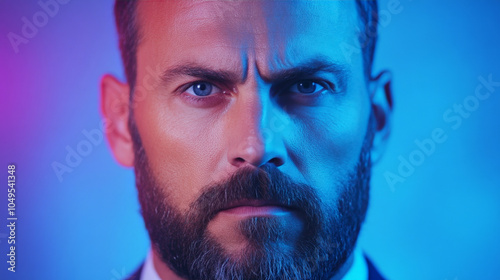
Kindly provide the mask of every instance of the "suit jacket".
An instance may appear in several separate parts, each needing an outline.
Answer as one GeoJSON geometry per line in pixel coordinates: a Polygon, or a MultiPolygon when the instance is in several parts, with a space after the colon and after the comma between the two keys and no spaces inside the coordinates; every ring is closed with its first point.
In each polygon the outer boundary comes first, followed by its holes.
{"type": "MultiPolygon", "coordinates": [[[[381,275],[367,256],[365,254],[365,258],[368,268],[368,280],[386,280],[381,275]]],[[[133,275],[126,280],[140,280],[140,277],[143,267],[144,264],[140,264],[142,265],[135,271],[133,275]]]]}

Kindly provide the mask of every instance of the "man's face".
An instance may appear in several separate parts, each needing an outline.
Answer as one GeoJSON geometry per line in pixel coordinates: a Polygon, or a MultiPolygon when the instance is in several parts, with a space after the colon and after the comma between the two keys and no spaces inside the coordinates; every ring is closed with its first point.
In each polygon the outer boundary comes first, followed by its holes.
{"type": "Polygon", "coordinates": [[[320,279],[333,276],[350,254],[366,211],[372,134],[370,100],[365,78],[361,53],[344,53],[345,45],[358,45],[358,15],[354,1],[171,1],[157,2],[141,1],[137,11],[141,39],[137,52],[137,83],[131,118],[131,130],[134,140],[136,177],[143,214],[155,251],[170,268],[180,276],[196,278],[212,277],[237,279],[240,273],[246,279],[269,277],[308,277],[320,279]]]}

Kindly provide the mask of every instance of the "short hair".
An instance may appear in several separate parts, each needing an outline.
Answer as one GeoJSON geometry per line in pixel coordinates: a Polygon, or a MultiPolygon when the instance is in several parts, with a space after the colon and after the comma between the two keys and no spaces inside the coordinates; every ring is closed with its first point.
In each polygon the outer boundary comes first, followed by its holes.
{"type": "MultiPolygon", "coordinates": [[[[125,70],[126,78],[131,90],[131,96],[135,85],[137,70],[137,48],[140,39],[139,37],[136,8],[138,0],[115,0],[114,12],[119,40],[119,46],[125,70]]],[[[356,0],[357,8],[361,24],[361,28],[359,36],[360,44],[362,48],[362,52],[365,74],[366,78],[371,78],[372,67],[374,56],[377,37],[378,13],[377,0],[356,0]]]]}

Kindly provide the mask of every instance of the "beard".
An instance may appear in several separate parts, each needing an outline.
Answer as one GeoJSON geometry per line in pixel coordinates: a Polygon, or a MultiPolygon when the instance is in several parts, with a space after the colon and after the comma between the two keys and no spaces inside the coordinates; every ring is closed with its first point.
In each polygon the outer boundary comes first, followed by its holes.
{"type": "Polygon", "coordinates": [[[192,203],[187,211],[180,212],[169,199],[168,191],[171,186],[159,184],[151,169],[133,118],[128,122],[134,143],[136,184],[143,217],[153,248],[160,256],[163,262],[180,277],[193,280],[274,279],[305,279],[324,280],[332,278],[347,260],[353,250],[368,207],[370,171],[371,166],[370,155],[373,133],[372,117],[366,134],[358,162],[342,181],[332,182],[331,189],[340,192],[337,201],[325,203],[314,188],[309,185],[295,182],[274,165],[266,164],[258,168],[243,168],[224,181],[205,186],[202,190],[200,196],[192,203]],[[304,223],[303,229],[292,249],[286,249],[281,241],[286,240],[287,230],[277,217],[253,217],[241,220],[237,228],[248,243],[242,251],[235,257],[224,250],[223,246],[207,229],[208,223],[223,209],[227,209],[231,204],[244,200],[259,200],[272,201],[298,211],[304,223]]]}

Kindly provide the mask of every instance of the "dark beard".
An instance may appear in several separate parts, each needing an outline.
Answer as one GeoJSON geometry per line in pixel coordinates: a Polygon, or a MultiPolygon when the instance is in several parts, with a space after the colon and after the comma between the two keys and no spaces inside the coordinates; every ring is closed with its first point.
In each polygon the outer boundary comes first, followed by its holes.
{"type": "Polygon", "coordinates": [[[168,193],[169,187],[160,185],[156,180],[150,168],[133,118],[129,123],[134,142],[136,182],[143,216],[154,250],[159,253],[164,263],[179,276],[190,280],[255,279],[331,279],[350,256],[355,245],[367,209],[369,197],[370,159],[370,150],[373,136],[371,120],[358,163],[345,180],[337,184],[332,184],[332,189],[341,191],[335,207],[329,206],[320,199],[315,189],[305,184],[296,183],[288,176],[280,171],[272,164],[267,164],[257,169],[242,169],[226,181],[205,187],[197,200],[192,203],[187,213],[181,213],[169,201],[168,193]],[[245,199],[274,201],[298,210],[303,217],[304,229],[292,251],[284,250],[280,243],[287,231],[274,217],[255,217],[240,221],[239,228],[248,241],[246,249],[236,258],[228,254],[221,245],[207,230],[207,226],[220,210],[226,208],[230,203],[245,199]]]}

